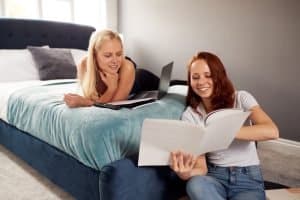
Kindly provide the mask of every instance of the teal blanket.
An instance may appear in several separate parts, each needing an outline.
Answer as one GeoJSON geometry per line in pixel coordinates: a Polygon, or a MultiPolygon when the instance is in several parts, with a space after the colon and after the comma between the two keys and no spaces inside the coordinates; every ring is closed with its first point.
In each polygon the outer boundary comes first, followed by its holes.
{"type": "Polygon", "coordinates": [[[7,117],[9,123],[26,132],[54,146],[70,155],[86,165],[95,169],[101,169],[101,167],[116,160],[138,153],[139,147],[141,126],[144,119],[149,118],[179,119],[184,109],[184,96],[177,94],[168,94],[162,99],[150,104],[134,109],[130,109],[124,108],[120,110],[114,110],[96,107],[68,108],[63,101],[63,94],[75,90],[78,83],[65,83],[31,87],[16,91],[9,97],[7,117]]]}

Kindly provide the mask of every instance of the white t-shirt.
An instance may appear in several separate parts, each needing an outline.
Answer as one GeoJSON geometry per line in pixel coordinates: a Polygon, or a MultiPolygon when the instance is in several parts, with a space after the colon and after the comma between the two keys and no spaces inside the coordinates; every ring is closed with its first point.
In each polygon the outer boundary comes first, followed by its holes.
{"type": "MultiPolygon", "coordinates": [[[[253,165],[259,165],[259,161],[256,149],[255,142],[253,141],[249,141],[239,140],[235,139],[229,147],[228,149],[212,152],[206,154],[207,156],[208,162],[212,163],[218,166],[226,167],[233,166],[239,166],[241,167],[253,165]]],[[[246,111],[259,104],[251,94],[246,91],[237,91],[235,94],[235,103],[234,107],[242,109],[246,111]]],[[[191,107],[187,107],[182,116],[182,120],[197,124],[202,123],[203,119],[206,114],[205,110],[202,104],[196,108],[199,113],[194,111],[191,107]]],[[[245,123],[251,124],[250,119],[245,123]]]]}

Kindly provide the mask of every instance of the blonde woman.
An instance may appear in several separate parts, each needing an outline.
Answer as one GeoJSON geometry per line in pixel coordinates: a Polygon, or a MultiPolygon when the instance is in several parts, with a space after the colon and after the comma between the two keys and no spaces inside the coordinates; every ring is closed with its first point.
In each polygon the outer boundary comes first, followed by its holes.
{"type": "Polygon", "coordinates": [[[88,55],[84,57],[78,66],[78,76],[83,94],[83,96],[76,94],[69,93],[64,95],[64,100],[69,107],[74,108],[74,107],[91,106],[96,102],[105,103],[127,99],[133,87],[135,79],[135,67],[133,62],[125,58],[124,55],[122,42],[119,34],[110,30],[105,30],[101,31],[97,31],[92,34],[89,42],[88,55]]]}

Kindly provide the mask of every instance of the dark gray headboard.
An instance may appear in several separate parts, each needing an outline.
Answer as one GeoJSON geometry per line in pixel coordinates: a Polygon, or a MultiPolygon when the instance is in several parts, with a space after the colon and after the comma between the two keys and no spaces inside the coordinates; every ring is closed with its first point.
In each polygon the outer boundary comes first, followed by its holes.
{"type": "Polygon", "coordinates": [[[21,49],[26,48],[27,45],[37,46],[48,45],[53,48],[68,48],[87,49],[90,36],[93,31],[95,31],[94,27],[69,23],[51,21],[41,20],[22,19],[0,18],[0,49],[21,49]]]}

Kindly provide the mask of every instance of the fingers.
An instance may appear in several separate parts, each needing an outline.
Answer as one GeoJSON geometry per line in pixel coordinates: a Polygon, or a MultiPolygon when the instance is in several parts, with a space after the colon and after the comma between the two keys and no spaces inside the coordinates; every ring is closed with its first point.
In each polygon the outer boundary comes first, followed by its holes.
{"type": "Polygon", "coordinates": [[[185,169],[185,158],[183,152],[179,151],[177,155],[178,157],[178,162],[179,170],[182,171],[185,169]]]}
{"type": "Polygon", "coordinates": [[[195,162],[196,164],[196,160],[195,156],[191,155],[193,154],[188,154],[186,157],[186,168],[190,168],[190,169],[194,168],[195,162]]]}
{"type": "Polygon", "coordinates": [[[64,94],[64,98],[63,99],[66,103],[69,102],[70,98],[70,95],[68,94],[64,94]]]}
{"type": "Polygon", "coordinates": [[[173,152],[171,152],[171,157],[170,155],[171,159],[171,166],[170,164],[171,169],[173,169],[176,173],[179,169],[177,156],[177,152],[175,151],[173,152]]]}
{"type": "Polygon", "coordinates": [[[74,106],[73,103],[72,96],[68,95],[65,94],[64,97],[64,101],[68,107],[72,108],[74,106]]]}
{"type": "Polygon", "coordinates": [[[107,81],[106,74],[105,73],[101,71],[102,72],[99,72],[101,80],[107,85],[107,81]]]}
{"type": "Polygon", "coordinates": [[[191,154],[185,153],[181,151],[173,151],[170,156],[171,160],[171,162],[170,167],[176,172],[183,172],[188,171],[194,168],[194,166],[196,162],[196,157],[191,154]]]}
{"type": "Polygon", "coordinates": [[[80,105],[80,102],[82,97],[80,95],[69,93],[65,94],[64,93],[64,97],[63,99],[67,106],[71,108],[78,107],[76,106],[80,105]]]}

